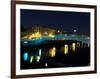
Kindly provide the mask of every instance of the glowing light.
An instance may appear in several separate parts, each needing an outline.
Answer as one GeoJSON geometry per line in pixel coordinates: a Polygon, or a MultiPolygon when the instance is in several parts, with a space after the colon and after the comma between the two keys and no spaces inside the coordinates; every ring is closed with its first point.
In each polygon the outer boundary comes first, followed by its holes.
{"type": "Polygon", "coordinates": [[[41,38],[41,36],[40,32],[36,32],[35,35],[36,38],[41,38]]]}
{"type": "Polygon", "coordinates": [[[47,65],[49,64],[45,63],[45,67],[49,66],[47,65]]]}
{"type": "Polygon", "coordinates": [[[60,30],[57,31],[60,32],[60,30]]]}
{"type": "Polygon", "coordinates": [[[90,39],[90,37],[87,37],[87,39],[90,39]]]}
{"type": "Polygon", "coordinates": [[[76,28],[75,30],[74,28],[74,32],[77,32],[76,28]]]}
{"type": "Polygon", "coordinates": [[[36,39],[31,39],[34,40],[36,39]]]}
{"type": "Polygon", "coordinates": [[[64,46],[64,53],[65,55],[68,54],[68,45],[66,43],[64,46]]]}
{"type": "Polygon", "coordinates": [[[89,42],[88,44],[88,48],[90,46],[89,42]]]}
{"type": "Polygon", "coordinates": [[[34,38],[41,38],[41,33],[40,32],[36,32],[32,34],[31,34],[28,39],[31,40],[34,38]]]}
{"type": "Polygon", "coordinates": [[[30,61],[30,63],[32,63],[34,58],[34,56],[31,56],[30,61]]]}
{"type": "Polygon", "coordinates": [[[53,37],[51,38],[55,37],[51,32],[49,35],[49,37],[53,37]]]}
{"type": "Polygon", "coordinates": [[[25,41],[23,42],[26,44],[29,42],[25,41]]]}
{"type": "Polygon", "coordinates": [[[80,43],[78,41],[77,46],[78,47],[80,48],[80,43]]]}
{"type": "Polygon", "coordinates": [[[28,54],[29,53],[25,52],[23,58],[24,56],[24,61],[27,61],[28,59],[28,54]]]}
{"type": "Polygon", "coordinates": [[[54,46],[51,50],[50,48],[49,55],[50,53],[50,57],[55,57],[56,52],[56,48],[54,46]]]}
{"type": "Polygon", "coordinates": [[[33,34],[29,36],[29,40],[30,40],[36,36],[33,34]]]}
{"type": "Polygon", "coordinates": [[[47,33],[49,32],[44,32],[45,35],[49,34],[47,33]]]}
{"type": "Polygon", "coordinates": [[[41,56],[41,54],[42,50],[40,48],[39,50],[39,56],[41,56]]]}
{"type": "Polygon", "coordinates": [[[37,62],[41,61],[40,60],[40,56],[37,56],[37,62]]]}
{"type": "Polygon", "coordinates": [[[22,37],[22,39],[27,39],[28,38],[27,34],[26,36],[22,37]]]}
{"type": "Polygon", "coordinates": [[[72,49],[74,52],[76,47],[75,43],[72,43],[72,49]]]}

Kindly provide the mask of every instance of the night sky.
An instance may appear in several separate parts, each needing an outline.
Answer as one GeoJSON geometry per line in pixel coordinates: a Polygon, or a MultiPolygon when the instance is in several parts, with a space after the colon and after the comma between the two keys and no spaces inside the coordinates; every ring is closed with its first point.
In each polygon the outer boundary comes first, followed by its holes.
{"type": "Polygon", "coordinates": [[[74,29],[78,30],[77,31],[77,34],[83,34],[90,35],[90,13],[86,12],[72,12],[56,11],[51,11],[37,10],[21,9],[21,25],[25,27],[25,28],[29,28],[31,27],[35,24],[43,25],[51,28],[55,28],[63,30],[68,32],[72,32],[72,34],[74,29]]]}

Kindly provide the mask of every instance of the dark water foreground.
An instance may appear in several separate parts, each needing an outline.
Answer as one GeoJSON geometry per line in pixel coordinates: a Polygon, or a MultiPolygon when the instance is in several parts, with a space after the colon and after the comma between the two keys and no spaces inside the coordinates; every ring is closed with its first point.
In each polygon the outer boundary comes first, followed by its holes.
{"type": "Polygon", "coordinates": [[[87,66],[90,64],[90,47],[86,46],[87,45],[82,45],[80,41],[79,44],[80,42],[80,46],[76,46],[74,51],[73,48],[71,46],[73,42],[76,43],[78,42],[76,41],[69,41],[71,40],[67,41],[69,40],[65,41],[59,41],[55,40],[57,41],[47,41],[44,43],[37,44],[33,45],[25,45],[21,44],[21,59],[20,61],[21,67],[19,68],[24,69],[32,69],[47,68],[52,68],[67,67],[72,67],[87,66]],[[64,45],[66,44],[68,45],[68,49],[67,54],[64,54],[64,45]],[[50,54],[50,49],[52,48],[56,48],[55,52],[52,54],[50,54]],[[27,53],[26,58],[25,57],[25,53],[27,53]]]}

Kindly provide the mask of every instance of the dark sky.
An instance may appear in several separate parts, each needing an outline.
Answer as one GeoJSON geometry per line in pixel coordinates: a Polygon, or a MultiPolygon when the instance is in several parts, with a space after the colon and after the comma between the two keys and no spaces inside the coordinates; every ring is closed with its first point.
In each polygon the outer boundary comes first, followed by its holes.
{"type": "Polygon", "coordinates": [[[21,25],[22,25],[27,28],[30,27],[31,27],[35,24],[38,24],[53,28],[55,28],[70,32],[73,32],[73,29],[76,29],[78,34],[86,34],[90,35],[90,13],[84,12],[72,12],[56,11],[49,11],[37,10],[21,9],[21,25]]]}

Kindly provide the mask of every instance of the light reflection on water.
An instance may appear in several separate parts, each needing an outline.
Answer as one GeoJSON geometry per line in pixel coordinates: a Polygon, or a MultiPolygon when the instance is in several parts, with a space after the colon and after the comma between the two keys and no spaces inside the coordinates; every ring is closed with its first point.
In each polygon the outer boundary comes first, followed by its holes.
{"type": "Polygon", "coordinates": [[[37,62],[41,61],[40,60],[40,56],[37,56],[37,62]]]}
{"type": "Polygon", "coordinates": [[[80,49],[80,43],[78,42],[76,44],[78,49],[79,47],[80,49]]]}
{"type": "MultiPolygon", "coordinates": [[[[67,55],[69,52],[69,50],[72,50],[74,53],[76,49],[79,48],[80,48],[80,43],[79,42],[75,43],[74,42],[70,45],[66,44],[64,44],[60,49],[55,47],[49,48],[46,52],[47,52],[49,57],[54,58],[55,57],[58,50],[60,51],[65,55],[67,55]]],[[[29,57],[30,61],[31,64],[33,61],[40,62],[42,55],[44,52],[44,51],[41,50],[43,49],[38,49],[38,54],[35,56],[34,54],[30,56],[27,54],[30,54],[26,52],[22,55],[24,55],[24,59],[22,60],[27,61],[29,57]]]]}
{"type": "Polygon", "coordinates": [[[55,57],[56,53],[56,48],[54,47],[50,49],[49,52],[50,57],[55,57]]]}
{"type": "Polygon", "coordinates": [[[28,69],[43,68],[48,68],[63,67],[78,66],[82,66],[80,65],[84,66],[88,64],[89,64],[90,61],[89,58],[90,60],[89,55],[90,57],[89,52],[90,54],[87,44],[82,44],[81,42],[77,41],[61,41],[63,40],[59,41],[63,43],[55,42],[52,43],[50,40],[48,44],[46,41],[46,44],[34,46],[33,45],[27,46],[22,46],[21,55],[21,69],[28,69]],[[81,57],[84,57],[85,55],[85,59],[81,57]]]}
{"type": "Polygon", "coordinates": [[[34,56],[31,56],[30,59],[30,63],[32,63],[34,58],[34,56]]]}
{"type": "Polygon", "coordinates": [[[27,61],[29,57],[29,56],[28,52],[25,52],[23,56],[24,61],[27,61]]]}
{"type": "Polygon", "coordinates": [[[68,54],[68,45],[66,43],[64,46],[64,53],[65,55],[68,54]]]}
{"type": "Polygon", "coordinates": [[[72,43],[72,49],[75,53],[76,48],[76,44],[74,43],[72,43]]]}
{"type": "Polygon", "coordinates": [[[43,50],[39,49],[39,56],[41,56],[42,52],[42,51],[43,50]]]}

